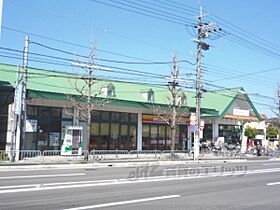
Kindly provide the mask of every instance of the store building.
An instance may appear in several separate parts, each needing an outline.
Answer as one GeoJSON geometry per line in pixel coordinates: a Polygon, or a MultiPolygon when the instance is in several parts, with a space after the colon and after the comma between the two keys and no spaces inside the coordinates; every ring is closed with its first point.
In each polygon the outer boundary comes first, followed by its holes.
{"type": "MultiPolygon", "coordinates": [[[[37,150],[59,150],[63,140],[66,126],[79,125],[83,127],[83,137],[87,137],[85,121],[79,118],[78,110],[72,99],[81,97],[80,92],[72,86],[83,86],[80,76],[61,72],[30,68],[28,70],[29,74],[27,88],[27,116],[25,138],[20,133],[21,129],[17,126],[15,143],[12,140],[13,132],[13,103],[17,66],[1,64],[2,73],[0,84],[1,88],[0,96],[3,103],[1,107],[1,130],[0,149],[9,151],[12,145],[14,149],[37,150]]],[[[96,95],[98,100],[92,102],[96,105],[91,114],[90,140],[88,149],[113,150],[117,149],[134,150],[149,150],[153,149],[166,150],[170,149],[171,143],[171,132],[164,119],[155,110],[165,109],[169,106],[167,99],[169,95],[168,89],[163,87],[143,85],[125,82],[96,79],[92,91],[96,95]],[[101,100],[102,104],[98,104],[101,100]]],[[[202,117],[205,123],[203,139],[214,139],[221,135],[228,137],[233,128],[237,128],[244,122],[250,120],[259,120],[259,116],[253,105],[242,89],[234,95],[233,89],[208,93],[204,93],[202,101],[202,117]]],[[[193,134],[190,125],[190,115],[195,112],[195,98],[193,92],[185,91],[180,98],[182,106],[177,120],[176,149],[190,149],[192,145],[193,134]]]]}
{"type": "Polygon", "coordinates": [[[262,119],[248,96],[245,92],[243,88],[233,88],[229,89],[226,89],[210,92],[205,93],[202,102],[204,107],[209,107],[213,108],[217,111],[217,115],[208,116],[204,116],[206,124],[204,131],[204,135],[203,139],[205,140],[209,139],[214,140],[219,137],[223,137],[225,143],[232,144],[240,143],[240,139],[242,132],[245,123],[250,122],[257,122],[262,121],[262,119]]]}

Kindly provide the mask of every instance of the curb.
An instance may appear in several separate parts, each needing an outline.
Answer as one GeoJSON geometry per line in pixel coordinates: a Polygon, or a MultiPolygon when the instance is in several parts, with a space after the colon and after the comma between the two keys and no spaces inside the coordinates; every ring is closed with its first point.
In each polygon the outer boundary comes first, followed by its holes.
{"type": "Polygon", "coordinates": [[[117,162],[99,163],[77,164],[60,164],[38,165],[40,164],[32,165],[20,164],[14,165],[0,165],[0,171],[11,170],[36,170],[57,169],[79,169],[94,168],[98,168],[119,167],[134,167],[146,165],[177,165],[190,164],[211,163],[234,163],[247,162],[247,160],[245,159],[236,160],[222,159],[220,160],[202,160],[194,162],[195,161],[161,161],[129,162],[117,162]]]}

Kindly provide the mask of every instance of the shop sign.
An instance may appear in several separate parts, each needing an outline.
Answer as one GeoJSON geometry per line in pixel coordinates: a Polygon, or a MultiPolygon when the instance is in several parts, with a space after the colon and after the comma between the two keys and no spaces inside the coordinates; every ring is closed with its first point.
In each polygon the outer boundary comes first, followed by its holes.
{"type": "Polygon", "coordinates": [[[30,119],[26,120],[26,132],[37,132],[37,120],[33,120],[30,119]]]}
{"type": "Polygon", "coordinates": [[[206,121],[202,120],[200,122],[200,130],[203,130],[205,126],[205,122],[206,121]]]}
{"type": "Polygon", "coordinates": [[[195,113],[191,113],[190,118],[190,124],[192,125],[196,125],[196,114],[195,113]]]}
{"type": "Polygon", "coordinates": [[[60,133],[58,132],[50,132],[49,134],[50,146],[59,146],[60,144],[60,140],[59,136],[60,138],[60,133]]]}
{"type": "Polygon", "coordinates": [[[236,108],[234,108],[233,111],[233,115],[244,116],[249,116],[249,110],[240,109],[236,108]]]}
{"type": "MultiPolygon", "coordinates": [[[[142,122],[145,123],[151,123],[166,124],[168,120],[163,117],[158,116],[154,115],[142,115],[142,122]]],[[[176,120],[176,124],[189,124],[189,118],[177,118],[176,120]]]]}
{"type": "Polygon", "coordinates": [[[15,104],[15,113],[16,115],[20,115],[22,110],[22,94],[23,88],[22,84],[19,84],[15,89],[15,94],[14,98],[15,104]]]}

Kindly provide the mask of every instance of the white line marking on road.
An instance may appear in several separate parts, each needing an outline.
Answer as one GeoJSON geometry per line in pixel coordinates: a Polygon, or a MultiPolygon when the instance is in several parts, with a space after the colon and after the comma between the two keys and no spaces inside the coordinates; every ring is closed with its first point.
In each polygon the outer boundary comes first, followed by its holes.
{"type": "Polygon", "coordinates": [[[278,163],[273,163],[261,164],[264,166],[275,165],[279,165],[280,163],[280,162],[278,163]]]}
{"type": "Polygon", "coordinates": [[[133,204],[137,203],[153,201],[160,200],[175,198],[182,197],[179,195],[170,195],[166,196],[155,197],[149,198],[139,199],[124,201],[115,202],[100,204],[88,206],[76,207],[77,208],[63,209],[66,210],[77,210],[92,209],[106,207],[108,207],[120,205],[133,204]]]}
{"type": "Polygon", "coordinates": [[[84,173],[74,173],[70,174],[53,174],[45,175],[47,174],[43,175],[33,175],[17,176],[1,177],[0,176],[0,180],[3,179],[1,180],[6,179],[19,179],[34,178],[38,178],[53,177],[63,177],[78,176],[83,176],[86,174],[84,173]]]}
{"type": "Polygon", "coordinates": [[[37,184],[33,184],[29,185],[18,185],[6,186],[2,186],[1,185],[0,190],[2,189],[6,189],[21,188],[36,187],[39,185],[37,184]]]}
{"type": "Polygon", "coordinates": [[[241,176],[245,175],[254,174],[267,173],[280,172],[280,168],[272,168],[270,169],[263,169],[243,171],[234,171],[228,172],[224,171],[220,172],[214,172],[203,174],[182,175],[168,176],[141,177],[135,177],[123,179],[106,180],[90,181],[90,183],[85,183],[88,181],[80,182],[73,182],[76,184],[69,184],[66,182],[65,184],[57,183],[61,185],[51,186],[55,183],[43,184],[38,184],[33,188],[24,188],[14,189],[0,190],[0,194],[7,193],[27,192],[34,191],[40,191],[51,190],[62,189],[77,188],[88,187],[109,186],[125,184],[132,184],[152,182],[169,181],[179,180],[196,179],[203,178],[222,177],[241,176]]]}
{"type": "Polygon", "coordinates": [[[223,166],[211,166],[207,167],[188,167],[184,168],[180,167],[175,168],[177,167],[173,168],[167,168],[163,170],[165,171],[179,171],[186,170],[201,169],[209,169],[220,168],[223,166]]]}
{"type": "Polygon", "coordinates": [[[280,182],[277,182],[273,183],[268,183],[266,184],[267,186],[280,185],[280,182]]]}

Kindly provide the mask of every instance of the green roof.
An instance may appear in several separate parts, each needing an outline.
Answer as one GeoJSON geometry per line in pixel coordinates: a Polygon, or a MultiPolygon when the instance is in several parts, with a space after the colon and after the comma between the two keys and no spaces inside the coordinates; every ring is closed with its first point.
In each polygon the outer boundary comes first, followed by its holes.
{"type": "MultiPolygon", "coordinates": [[[[48,95],[54,97],[54,94],[69,95],[80,95],[75,86],[81,87],[85,85],[85,81],[81,79],[81,75],[66,73],[65,72],[53,71],[32,68],[28,67],[28,79],[27,88],[30,92],[34,91],[38,92],[37,96],[41,96],[45,93],[48,93],[48,95]]],[[[159,104],[166,105],[168,101],[167,98],[170,94],[167,87],[162,87],[149,85],[144,85],[135,83],[118,81],[114,81],[102,79],[95,79],[93,87],[93,94],[97,94],[101,97],[105,95],[100,94],[100,89],[107,87],[112,84],[115,88],[116,92],[116,96],[112,99],[119,100],[135,102],[146,103],[152,104],[148,102],[142,94],[150,90],[154,90],[154,103],[159,104]]],[[[1,81],[10,83],[14,88],[15,86],[17,67],[13,65],[0,64],[0,71],[2,72],[1,81]]],[[[190,94],[185,92],[185,96],[186,95],[190,94]]],[[[22,75],[22,69],[21,72],[22,75]]]]}
{"type": "MultiPolygon", "coordinates": [[[[36,97],[60,100],[65,100],[67,99],[66,95],[77,96],[81,95],[74,86],[81,87],[85,85],[85,81],[83,80],[81,75],[68,73],[57,71],[52,71],[28,67],[28,79],[27,88],[30,97],[36,97]]],[[[112,98],[113,104],[125,105],[129,106],[150,108],[153,104],[162,105],[168,105],[168,98],[170,94],[167,87],[163,87],[119,81],[103,79],[95,79],[92,92],[100,97],[104,97],[100,91],[103,88],[113,85],[115,89],[116,96],[112,98]],[[143,94],[151,89],[154,93],[154,103],[148,102],[143,94]]],[[[205,117],[222,117],[241,91],[245,91],[241,88],[234,88],[230,89],[225,89],[203,93],[201,103],[202,111],[205,117]]],[[[13,87],[15,87],[17,67],[18,66],[6,64],[0,64],[0,69],[1,75],[0,80],[0,84],[9,84],[13,87]]],[[[190,109],[191,111],[195,111],[195,93],[190,91],[184,91],[184,93],[187,97],[187,103],[185,107],[190,109]]],[[[259,116],[248,96],[245,94],[246,98],[254,110],[257,116],[259,116]]],[[[21,79],[22,77],[22,70],[21,68],[21,79]]]]}

